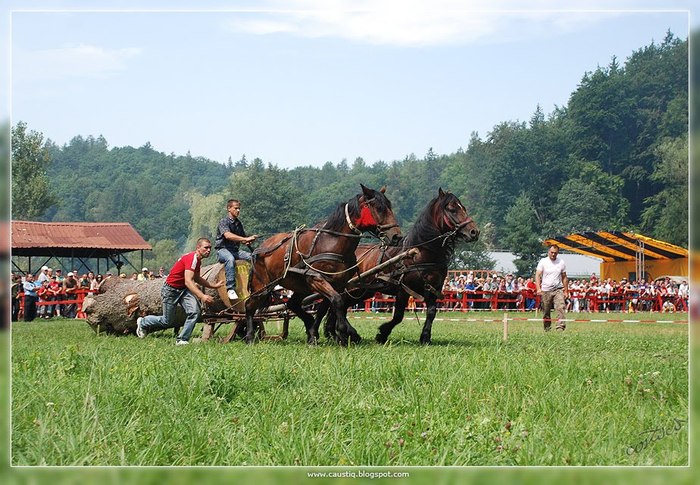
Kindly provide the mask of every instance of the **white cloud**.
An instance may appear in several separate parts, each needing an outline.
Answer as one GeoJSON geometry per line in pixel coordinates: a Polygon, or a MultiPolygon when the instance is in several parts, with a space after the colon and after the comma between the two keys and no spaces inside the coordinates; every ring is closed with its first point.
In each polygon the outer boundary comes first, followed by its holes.
{"type": "Polygon", "coordinates": [[[58,48],[39,50],[26,50],[17,49],[12,53],[13,65],[13,74],[16,80],[38,80],[76,78],[105,79],[127,69],[128,61],[141,53],[141,49],[136,48],[107,49],[99,46],[81,44],[73,46],[66,46],[58,48]]]}
{"type": "MultiPolygon", "coordinates": [[[[230,21],[228,27],[239,32],[258,34],[287,33],[307,37],[338,37],[360,42],[406,46],[452,44],[460,43],[512,41],[526,23],[528,36],[535,34],[547,35],[583,28],[586,24],[599,20],[601,15],[615,15],[608,1],[596,0],[560,2],[556,0],[531,0],[526,2],[509,0],[286,0],[268,2],[266,11],[249,12],[230,21]]],[[[616,3],[631,5],[635,2],[623,1],[616,3]]]]}

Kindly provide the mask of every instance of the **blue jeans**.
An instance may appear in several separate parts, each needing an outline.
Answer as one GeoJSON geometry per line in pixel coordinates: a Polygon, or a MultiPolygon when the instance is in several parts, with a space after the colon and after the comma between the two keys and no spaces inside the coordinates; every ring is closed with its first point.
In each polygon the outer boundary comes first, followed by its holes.
{"type": "Polygon", "coordinates": [[[148,333],[169,328],[176,327],[175,321],[176,319],[177,305],[179,305],[185,310],[186,318],[183,327],[176,340],[182,340],[189,341],[201,313],[199,300],[186,288],[180,289],[163,284],[161,291],[163,310],[163,315],[159,316],[151,315],[144,317],[142,328],[148,333]]]}
{"type": "Polygon", "coordinates": [[[236,265],[235,261],[238,259],[247,261],[251,261],[251,254],[246,251],[236,250],[232,251],[226,248],[216,249],[217,258],[218,262],[223,263],[226,277],[226,285],[227,289],[236,289],[236,265]]]}

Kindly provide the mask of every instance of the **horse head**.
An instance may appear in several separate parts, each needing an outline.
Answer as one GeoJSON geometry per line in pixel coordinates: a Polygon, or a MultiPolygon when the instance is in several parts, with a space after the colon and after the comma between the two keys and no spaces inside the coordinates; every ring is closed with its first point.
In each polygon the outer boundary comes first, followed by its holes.
{"type": "Polygon", "coordinates": [[[439,187],[438,202],[434,207],[434,220],[443,233],[453,232],[456,237],[460,237],[466,242],[477,241],[480,232],[476,224],[470,216],[458,197],[449,192],[445,192],[439,187]]]}
{"type": "Polygon", "coordinates": [[[396,245],[402,238],[401,230],[393,212],[390,201],[384,195],[386,188],[384,187],[377,191],[360,184],[362,189],[362,195],[355,199],[355,204],[348,204],[348,222],[350,222],[360,231],[367,231],[375,234],[381,240],[385,243],[391,245],[396,245]]]}

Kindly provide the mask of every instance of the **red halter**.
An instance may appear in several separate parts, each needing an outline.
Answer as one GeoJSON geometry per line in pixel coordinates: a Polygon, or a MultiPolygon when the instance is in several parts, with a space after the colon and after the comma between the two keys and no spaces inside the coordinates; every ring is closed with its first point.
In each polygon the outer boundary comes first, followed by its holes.
{"type": "Polygon", "coordinates": [[[377,223],[372,214],[369,208],[366,203],[362,205],[359,218],[354,221],[355,226],[361,229],[369,227],[376,227],[377,223]]]}

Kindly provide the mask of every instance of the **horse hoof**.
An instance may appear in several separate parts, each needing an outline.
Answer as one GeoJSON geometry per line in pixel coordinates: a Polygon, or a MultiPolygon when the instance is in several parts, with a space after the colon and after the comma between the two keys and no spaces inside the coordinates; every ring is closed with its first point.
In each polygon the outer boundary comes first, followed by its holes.
{"type": "Polygon", "coordinates": [[[352,334],[350,337],[351,342],[356,344],[360,342],[361,342],[362,339],[360,335],[358,334],[352,334]]]}
{"type": "Polygon", "coordinates": [[[387,342],[388,338],[386,335],[381,334],[377,334],[375,338],[376,342],[380,344],[384,344],[387,342]]]}
{"type": "Polygon", "coordinates": [[[431,343],[431,339],[429,338],[421,338],[420,341],[421,344],[424,345],[430,345],[431,343]]]}
{"type": "Polygon", "coordinates": [[[318,340],[316,337],[312,337],[307,339],[307,345],[311,346],[315,346],[318,345],[318,340]]]}

